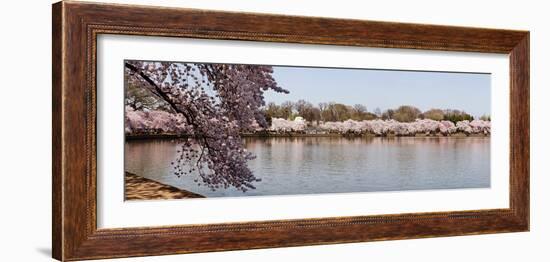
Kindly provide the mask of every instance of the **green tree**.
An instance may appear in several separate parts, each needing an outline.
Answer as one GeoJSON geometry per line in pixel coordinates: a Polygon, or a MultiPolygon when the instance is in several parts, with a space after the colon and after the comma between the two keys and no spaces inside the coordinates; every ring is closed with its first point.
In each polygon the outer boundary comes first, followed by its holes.
{"type": "Polygon", "coordinates": [[[289,101],[286,101],[281,104],[279,108],[279,112],[280,118],[291,120],[293,119],[291,119],[293,116],[293,110],[294,106],[293,102],[289,101]]]}
{"type": "Polygon", "coordinates": [[[474,117],[470,115],[463,111],[457,110],[455,110],[449,109],[445,110],[444,120],[447,120],[452,122],[456,124],[457,122],[465,120],[471,121],[474,120],[474,117]]]}
{"type": "Polygon", "coordinates": [[[395,112],[393,109],[388,109],[381,114],[381,118],[385,120],[392,119],[393,119],[395,112]]]}
{"type": "Polygon", "coordinates": [[[486,121],[491,121],[491,119],[490,115],[483,115],[478,119],[486,121]]]}
{"type": "Polygon", "coordinates": [[[395,110],[393,117],[394,120],[401,122],[412,122],[419,118],[421,114],[421,111],[417,108],[412,106],[404,105],[405,106],[401,106],[395,110]]]}
{"type": "Polygon", "coordinates": [[[312,122],[321,120],[320,119],[320,110],[317,108],[312,104],[311,103],[304,100],[300,100],[295,103],[294,102],[294,107],[297,112],[299,116],[303,117],[306,120],[312,122]]]}
{"type": "Polygon", "coordinates": [[[444,111],[440,109],[431,109],[423,113],[424,118],[439,121],[443,120],[445,115],[444,111]]]}
{"type": "Polygon", "coordinates": [[[135,110],[142,110],[146,109],[151,110],[173,111],[169,104],[162,99],[161,99],[149,90],[136,85],[135,83],[129,81],[125,81],[126,85],[125,92],[125,105],[130,107],[135,110]]]}

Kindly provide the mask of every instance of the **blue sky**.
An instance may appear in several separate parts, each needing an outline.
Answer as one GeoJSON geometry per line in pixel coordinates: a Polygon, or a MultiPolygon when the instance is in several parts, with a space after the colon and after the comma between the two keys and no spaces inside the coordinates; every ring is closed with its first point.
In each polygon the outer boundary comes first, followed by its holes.
{"type": "Polygon", "coordinates": [[[414,105],[423,111],[433,108],[447,109],[447,108],[463,110],[477,117],[486,114],[490,114],[490,74],[406,71],[351,69],[323,68],[289,67],[274,66],[274,77],[280,86],[290,91],[290,94],[281,94],[270,91],[265,93],[265,101],[279,104],[285,101],[296,101],[302,98],[316,105],[321,102],[336,102],[350,105],[363,104],[372,112],[375,108],[379,108],[383,111],[389,108],[395,108],[401,105],[414,105]]]}

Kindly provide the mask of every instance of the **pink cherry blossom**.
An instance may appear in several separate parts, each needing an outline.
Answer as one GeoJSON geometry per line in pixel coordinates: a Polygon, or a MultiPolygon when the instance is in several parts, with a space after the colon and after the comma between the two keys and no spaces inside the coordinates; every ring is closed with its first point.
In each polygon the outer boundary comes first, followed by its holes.
{"type": "Polygon", "coordinates": [[[233,187],[243,191],[254,188],[253,182],[259,181],[248,168],[247,161],[254,159],[254,155],[245,149],[240,134],[256,130],[258,126],[267,128],[267,123],[259,108],[265,105],[263,93],[269,90],[288,93],[288,91],[279,87],[272,76],[273,70],[271,66],[219,64],[207,64],[127,61],[125,65],[125,72],[130,85],[143,87],[168,104],[175,118],[160,112],[139,112],[128,110],[126,116],[127,132],[138,131],[159,130],[164,132],[175,131],[188,137],[179,151],[179,155],[174,162],[175,174],[179,176],[197,172],[201,180],[196,183],[205,185],[213,189],[233,187]]]}

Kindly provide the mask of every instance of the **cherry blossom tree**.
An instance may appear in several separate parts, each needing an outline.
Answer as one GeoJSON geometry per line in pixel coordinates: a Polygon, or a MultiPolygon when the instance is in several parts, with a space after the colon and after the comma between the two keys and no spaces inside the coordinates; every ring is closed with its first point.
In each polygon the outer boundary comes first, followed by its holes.
{"type": "Polygon", "coordinates": [[[470,127],[471,126],[473,134],[474,133],[479,133],[488,134],[491,132],[491,128],[490,121],[478,119],[479,120],[474,120],[469,123],[470,127]]]}
{"type": "Polygon", "coordinates": [[[321,123],[318,128],[329,133],[346,134],[373,134],[379,136],[384,136],[390,134],[401,136],[413,136],[417,134],[436,135],[434,134],[450,135],[459,132],[467,134],[490,134],[490,121],[480,120],[475,120],[471,121],[465,120],[457,122],[456,127],[453,122],[445,120],[439,121],[428,119],[417,119],[413,122],[399,122],[393,119],[387,120],[378,119],[372,120],[355,121],[350,119],[346,121],[333,122],[329,121],[321,123]]]}
{"type": "Polygon", "coordinates": [[[306,122],[302,118],[298,118],[294,120],[288,120],[280,118],[274,118],[273,117],[271,126],[268,129],[268,131],[272,131],[278,133],[299,132],[303,132],[306,127],[306,122]]]}
{"type": "MultiPolygon", "coordinates": [[[[247,151],[240,136],[242,132],[255,131],[257,125],[266,128],[267,123],[260,109],[265,103],[263,93],[269,90],[285,93],[289,92],[278,86],[272,75],[273,71],[271,66],[219,64],[207,64],[156,62],[126,61],[125,70],[129,83],[146,89],[169,105],[170,109],[176,116],[184,119],[185,128],[180,130],[188,137],[178,151],[178,156],[173,163],[177,177],[197,172],[201,178],[195,181],[213,189],[233,187],[243,191],[255,188],[253,182],[259,181],[247,166],[247,161],[254,159],[254,155],[247,151]]],[[[130,126],[140,126],[135,124],[134,114],[128,114],[130,126]]],[[[153,126],[161,126],[162,118],[149,123],[153,126]]]]}
{"type": "Polygon", "coordinates": [[[457,130],[462,132],[466,134],[469,134],[473,132],[473,130],[471,126],[470,127],[470,122],[467,120],[457,121],[456,126],[457,130]]]}
{"type": "MultiPolygon", "coordinates": [[[[451,134],[455,133],[457,129],[453,122],[445,120],[439,122],[439,130],[443,135],[451,134]]],[[[489,124],[490,126],[490,123],[489,124]]]]}
{"type": "Polygon", "coordinates": [[[136,110],[132,107],[126,105],[125,112],[125,134],[153,134],[160,133],[167,134],[165,133],[173,134],[184,133],[188,132],[189,126],[185,124],[185,120],[182,116],[161,110],[136,110]]]}

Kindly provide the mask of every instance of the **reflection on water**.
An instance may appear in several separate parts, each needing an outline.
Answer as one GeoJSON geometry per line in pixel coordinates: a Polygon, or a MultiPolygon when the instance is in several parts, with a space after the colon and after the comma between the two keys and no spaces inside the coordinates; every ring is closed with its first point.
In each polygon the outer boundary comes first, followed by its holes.
{"type": "Polygon", "coordinates": [[[232,189],[221,189],[213,191],[206,187],[196,185],[194,175],[179,178],[174,175],[170,162],[175,161],[179,140],[147,140],[127,141],[125,145],[125,170],[170,185],[209,197],[325,193],[363,192],[382,191],[462,188],[481,188],[490,186],[490,137],[468,137],[464,138],[448,137],[343,138],[339,137],[296,137],[294,138],[245,138],[247,148],[256,154],[257,158],[249,162],[249,167],[262,181],[255,184],[256,188],[245,193],[232,189]]]}

